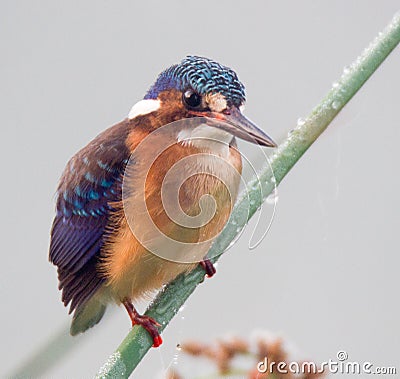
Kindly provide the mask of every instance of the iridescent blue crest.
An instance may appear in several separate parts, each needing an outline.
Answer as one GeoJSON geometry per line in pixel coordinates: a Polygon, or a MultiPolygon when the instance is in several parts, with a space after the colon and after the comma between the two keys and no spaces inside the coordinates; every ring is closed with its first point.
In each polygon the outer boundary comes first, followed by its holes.
{"type": "Polygon", "coordinates": [[[244,103],[245,99],[245,91],[244,86],[239,80],[236,73],[231,69],[207,58],[195,56],[187,56],[180,64],[174,65],[162,72],[159,76],[157,80],[145,95],[144,99],[156,99],[160,92],[170,89],[175,89],[182,91],[190,88],[202,95],[209,93],[221,93],[226,99],[229,105],[234,105],[238,107],[244,103]]]}

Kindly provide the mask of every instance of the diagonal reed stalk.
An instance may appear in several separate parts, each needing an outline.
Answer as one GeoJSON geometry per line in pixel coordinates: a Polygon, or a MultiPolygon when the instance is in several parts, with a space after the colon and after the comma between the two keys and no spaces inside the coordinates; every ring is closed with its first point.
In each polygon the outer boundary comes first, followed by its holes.
{"type": "MultiPolygon", "coordinates": [[[[304,153],[327,127],[333,119],[375,71],[400,41],[400,15],[398,12],[391,22],[364,51],[351,66],[345,69],[342,76],[319,104],[314,108],[309,116],[301,122],[297,126],[280,146],[270,160],[270,164],[260,171],[259,177],[252,180],[248,186],[249,190],[241,195],[233,211],[230,221],[213,245],[210,251],[210,256],[218,256],[212,259],[214,263],[236,236],[240,230],[262,204],[264,200],[282,180],[304,153]]],[[[95,378],[128,378],[152,345],[152,340],[143,328],[135,326],[126,337],[100,370],[95,378]]],[[[202,268],[198,268],[186,276],[180,276],[160,292],[145,314],[157,319],[162,325],[163,330],[199,284],[204,280],[204,272],[202,268]]],[[[49,357],[41,369],[33,364],[26,364],[10,377],[31,377],[33,366],[36,375],[41,374],[61,356],[51,354],[55,341],[51,340],[49,344],[40,350],[42,356],[49,357]]],[[[60,334],[59,345],[62,345],[64,336],[60,334]]],[[[65,353],[73,344],[66,344],[65,353]]]]}
{"type": "MultiPolygon", "coordinates": [[[[248,190],[241,195],[234,209],[230,220],[211,248],[209,254],[214,262],[219,258],[214,256],[221,255],[245,224],[262,204],[266,196],[270,194],[305,152],[325,129],[345,105],[362,86],[397,45],[400,41],[400,14],[398,13],[384,30],[364,51],[351,66],[345,69],[339,81],[335,83],[324,99],[314,108],[309,116],[296,127],[279,147],[270,160],[270,164],[264,167],[259,174],[259,178],[255,178],[249,183],[248,190]]],[[[152,340],[147,332],[141,327],[135,326],[100,370],[95,378],[128,378],[152,345],[152,340]]],[[[154,318],[162,324],[161,329],[164,329],[195,289],[204,279],[204,270],[199,267],[186,276],[182,275],[161,291],[148,309],[146,314],[154,318]]]]}

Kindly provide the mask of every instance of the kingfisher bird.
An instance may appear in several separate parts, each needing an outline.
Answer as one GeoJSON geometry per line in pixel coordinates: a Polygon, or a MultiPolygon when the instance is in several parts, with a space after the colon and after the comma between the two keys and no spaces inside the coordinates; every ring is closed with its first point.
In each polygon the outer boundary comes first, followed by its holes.
{"type": "Polygon", "coordinates": [[[205,57],[188,56],[180,62],[161,72],[142,100],[134,105],[126,118],[98,135],[70,159],[62,175],[57,189],[56,212],[51,231],[49,259],[57,268],[59,284],[64,305],[70,304],[69,314],[74,312],[70,330],[71,336],[81,333],[97,324],[104,315],[107,305],[113,302],[124,305],[133,325],[141,325],[151,334],[155,348],[162,343],[157,321],[136,311],[133,302],[146,297],[181,274],[190,272],[200,263],[209,277],[215,273],[215,268],[206,255],[213,236],[223,228],[229,218],[239,185],[239,180],[224,164],[241,174],[242,162],[235,137],[263,146],[276,147],[272,139],[242,114],[245,98],[244,87],[233,70],[205,57]],[[173,221],[163,205],[162,187],[168,175],[179,161],[185,161],[176,177],[187,171],[188,175],[179,185],[177,196],[182,214],[194,217],[202,211],[201,202],[205,194],[214,197],[214,212],[208,223],[195,226],[186,226],[173,221]],[[169,259],[161,254],[168,246],[148,232],[143,209],[147,212],[157,229],[169,238],[180,239],[185,247],[177,253],[179,257],[189,254],[191,259],[169,259]],[[164,133],[156,133],[167,125],[173,125],[164,133]],[[199,173],[191,175],[193,165],[199,173]],[[123,191],[126,180],[129,190],[123,191]],[[129,207],[128,213],[124,201],[129,207]],[[201,122],[192,124],[197,119],[201,122]]]}

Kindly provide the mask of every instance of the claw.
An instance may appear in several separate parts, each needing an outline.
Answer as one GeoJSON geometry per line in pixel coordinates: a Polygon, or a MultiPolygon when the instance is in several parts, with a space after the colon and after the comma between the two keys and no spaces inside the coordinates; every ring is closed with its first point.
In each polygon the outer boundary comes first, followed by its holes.
{"type": "Polygon", "coordinates": [[[210,278],[216,273],[216,269],[212,262],[208,259],[204,259],[204,260],[200,262],[200,264],[203,268],[205,271],[208,278],[210,278]]]}
{"type": "Polygon", "coordinates": [[[123,303],[127,311],[132,323],[132,327],[135,325],[140,325],[148,331],[153,340],[153,347],[157,347],[161,345],[163,341],[161,337],[157,328],[161,326],[156,320],[148,316],[144,315],[140,315],[136,310],[133,305],[129,300],[125,299],[123,303]]]}
{"type": "Polygon", "coordinates": [[[159,334],[158,336],[153,337],[153,347],[159,347],[163,342],[162,338],[159,334]]]}

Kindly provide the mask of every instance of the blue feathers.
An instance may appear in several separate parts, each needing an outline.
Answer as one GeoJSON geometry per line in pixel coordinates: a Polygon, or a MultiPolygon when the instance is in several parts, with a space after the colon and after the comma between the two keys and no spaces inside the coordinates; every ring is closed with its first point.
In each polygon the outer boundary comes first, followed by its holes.
{"type": "Polygon", "coordinates": [[[71,214],[82,217],[87,217],[91,216],[96,217],[106,214],[111,208],[107,203],[108,200],[116,200],[114,196],[118,193],[116,188],[112,188],[116,183],[121,184],[119,178],[121,175],[121,167],[126,166],[125,159],[116,167],[99,160],[92,164],[90,158],[86,156],[81,159],[81,165],[71,161],[70,168],[76,166],[80,168],[80,173],[83,174],[79,184],[70,189],[65,189],[62,193],[62,198],[59,199],[60,207],[65,217],[70,217],[71,214]]]}
{"type": "Polygon", "coordinates": [[[107,188],[111,187],[114,181],[110,180],[103,179],[102,181],[101,179],[101,186],[105,188],[107,188]]]}
{"type": "Polygon", "coordinates": [[[75,187],[75,190],[74,190],[77,195],[81,197],[85,197],[85,195],[82,191],[79,185],[75,187]]]}
{"type": "Polygon", "coordinates": [[[75,209],[72,210],[75,211],[79,210],[83,208],[84,204],[81,200],[77,199],[74,199],[73,201],[73,205],[75,209]]]}
{"type": "Polygon", "coordinates": [[[64,206],[62,208],[62,214],[59,213],[60,216],[66,217],[70,217],[72,214],[71,210],[64,206]]]}
{"type": "Polygon", "coordinates": [[[68,201],[69,197],[68,189],[67,191],[66,189],[63,193],[63,197],[65,201],[68,201]]]}
{"type": "Polygon", "coordinates": [[[50,252],[49,257],[51,262],[58,266],[59,288],[63,290],[62,299],[65,305],[71,303],[70,311],[86,303],[105,280],[96,270],[101,251],[110,221],[109,217],[115,206],[122,198],[122,179],[125,167],[130,154],[125,142],[130,129],[129,125],[123,122],[102,133],[72,158],[62,176],[57,193],[57,213],[53,223],[51,234],[50,252]]]}
{"type": "Polygon", "coordinates": [[[109,164],[103,162],[102,160],[98,160],[97,163],[97,165],[101,168],[105,170],[110,171],[112,170],[112,167],[108,165],[109,164]]]}
{"type": "Polygon", "coordinates": [[[85,175],[85,179],[90,182],[92,183],[96,183],[96,179],[92,173],[90,172],[86,172],[85,175]]]}
{"type": "Polygon", "coordinates": [[[175,89],[182,91],[191,88],[202,95],[209,93],[221,93],[226,99],[229,105],[234,105],[238,107],[245,102],[245,91],[244,86],[239,80],[236,73],[233,70],[207,58],[194,56],[189,56],[182,60],[180,64],[172,66],[160,74],[157,80],[144,97],[146,99],[156,99],[161,91],[171,89],[175,89]]]}
{"type": "Polygon", "coordinates": [[[97,192],[93,190],[90,190],[88,194],[88,199],[91,200],[98,200],[100,198],[100,194],[97,192]]]}

